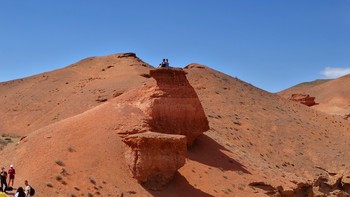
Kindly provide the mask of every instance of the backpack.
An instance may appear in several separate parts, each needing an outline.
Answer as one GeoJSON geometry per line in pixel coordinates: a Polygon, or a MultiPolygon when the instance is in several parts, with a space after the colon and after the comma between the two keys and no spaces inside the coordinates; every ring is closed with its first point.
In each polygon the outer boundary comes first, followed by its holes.
{"type": "Polygon", "coordinates": [[[13,191],[13,187],[9,186],[7,186],[6,189],[6,191],[13,191]]]}
{"type": "Polygon", "coordinates": [[[35,190],[31,185],[30,187],[30,193],[29,191],[30,196],[34,196],[35,194],[35,190]]]}

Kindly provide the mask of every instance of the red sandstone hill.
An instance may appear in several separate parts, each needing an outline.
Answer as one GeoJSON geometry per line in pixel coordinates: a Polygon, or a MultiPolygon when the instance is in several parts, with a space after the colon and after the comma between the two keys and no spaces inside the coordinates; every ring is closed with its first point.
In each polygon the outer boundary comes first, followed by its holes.
{"type": "Polygon", "coordinates": [[[319,104],[311,107],[315,109],[326,113],[340,115],[344,116],[345,115],[350,114],[350,94],[348,90],[350,83],[350,74],[345,76],[331,80],[317,80],[313,82],[309,82],[300,84],[287,89],[280,92],[277,94],[287,98],[291,96],[291,95],[295,93],[308,94],[313,97],[316,97],[315,101],[319,104]]]}
{"type": "MultiPolygon", "coordinates": [[[[198,137],[188,149],[185,163],[175,175],[174,179],[160,191],[149,190],[137,182],[130,173],[124,155],[127,145],[122,142],[121,134],[125,131],[141,131],[147,127],[145,121],[153,98],[149,96],[158,82],[148,76],[152,68],[132,54],[119,54],[103,57],[89,58],[62,69],[23,79],[0,83],[1,100],[0,117],[0,133],[27,137],[16,143],[9,143],[1,152],[1,165],[14,164],[17,172],[16,188],[27,178],[35,188],[38,196],[207,196],[299,196],[336,193],[347,195],[350,191],[349,152],[350,122],[339,117],[319,112],[311,108],[259,89],[247,83],[199,64],[191,64],[184,69],[187,73],[187,79],[195,91],[207,117],[210,129],[198,137]]],[[[174,108],[181,110],[175,103],[170,108],[160,105],[162,113],[172,114],[174,108]]],[[[186,95],[176,97],[178,101],[187,99],[186,95]]]]}
{"type": "Polygon", "coordinates": [[[117,54],[104,57],[93,57],[82,60],[65,68],[36,75],[31,77],[0,83],[0,131],[3,133],[12,133],[24,135],[29,131],[34,131],[42,127],[79,114],[123,93],[131,88],[139,86],[149,80],[147,75],[151,67],[146,63],[135,57],[135,54],[129,53],[124,54],[117,54]]]}

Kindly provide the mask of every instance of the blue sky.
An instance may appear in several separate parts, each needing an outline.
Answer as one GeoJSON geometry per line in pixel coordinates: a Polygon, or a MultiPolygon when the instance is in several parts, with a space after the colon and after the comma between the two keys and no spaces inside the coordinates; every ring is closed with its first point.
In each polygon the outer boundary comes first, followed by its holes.
{"type": "Polygon", "coordinates": [[[279,91],[301,82],[310,81],[321,78],[336,77],[350,72],[350,0],[344,0],[185,0],[164,1],[158,0],[135,0],[131,1],[107,0],[33,0],[29,1],[11,0],[0,0],[0,82],[24,77],[64,67],[86,57],[125,52],[134,52],[143,60],[155,66],[164,58],[168,58],[172,66],[183,67],[193,62],[200,63],[245,81],[270,92],[279,91]]]}

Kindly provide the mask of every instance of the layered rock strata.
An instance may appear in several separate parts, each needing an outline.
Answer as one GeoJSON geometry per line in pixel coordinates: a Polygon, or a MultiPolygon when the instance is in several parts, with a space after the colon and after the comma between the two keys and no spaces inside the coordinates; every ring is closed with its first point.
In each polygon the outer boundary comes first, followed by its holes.
{"type": "Polygon", "coordinates": [[[191,145],[198,136],[209,129],[209,125],[202,106],[196,93],[192,86],[189,83],[186,77],[186,72],[181,69],[159,69],[150,71],[150,76],[156,80],[157,84],[155,92],[152,96],[152,103],[150,107],[150,115],[152,118],[149,123],[154,132],[185,135],[187,138],[187,144],[191,145]]]}
{"type": "Polygon", "coordinates": [[[133,177],[149,189],[159,189],[172,180],[177,170],[184,165],[188,146],[192,144],[198,136],[209,129],[209,125],[203,109],[198,97],[195,91],[186,78],[186,72],[181,69],[162,68],[150,71],[150,76],[156,80],[154,84],[148,85],[136,90],[124,94],[120,104],[116,105],[120,110],[128,113],[123,115],[129,117],[126,124],[121,126],[119,131],[128,147],[125,153],[126,162],[133,177]]]}
{"type": "Polygon", "coordinates": [[[187,152],[186,137],[181,135],[174,135],[151,132],[137,134],[131,135],[123,139],[123,140],[128,146],[126,153],[126,160],[129,168],[134,177],[148,188],[153,189],[159,189],[167,183],[172,180],[176,171],[185,164],[186,152],[187,152]]]}

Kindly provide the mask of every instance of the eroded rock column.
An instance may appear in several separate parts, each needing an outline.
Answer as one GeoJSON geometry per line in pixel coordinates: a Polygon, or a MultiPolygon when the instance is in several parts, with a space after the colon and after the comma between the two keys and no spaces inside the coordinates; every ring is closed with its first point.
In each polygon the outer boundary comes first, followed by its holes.
{"type": "Polygon", "coordinates": [[[128,145],[128,149],[126,150],[125,157],[129,168],[135,178],[149,189],[159,189],[173,179],[174,175],[178,169],[184,165],[187,151],[186,137],[181,135],[174,135],[151,132],[130,135],[122,140],[128,145]]]}

